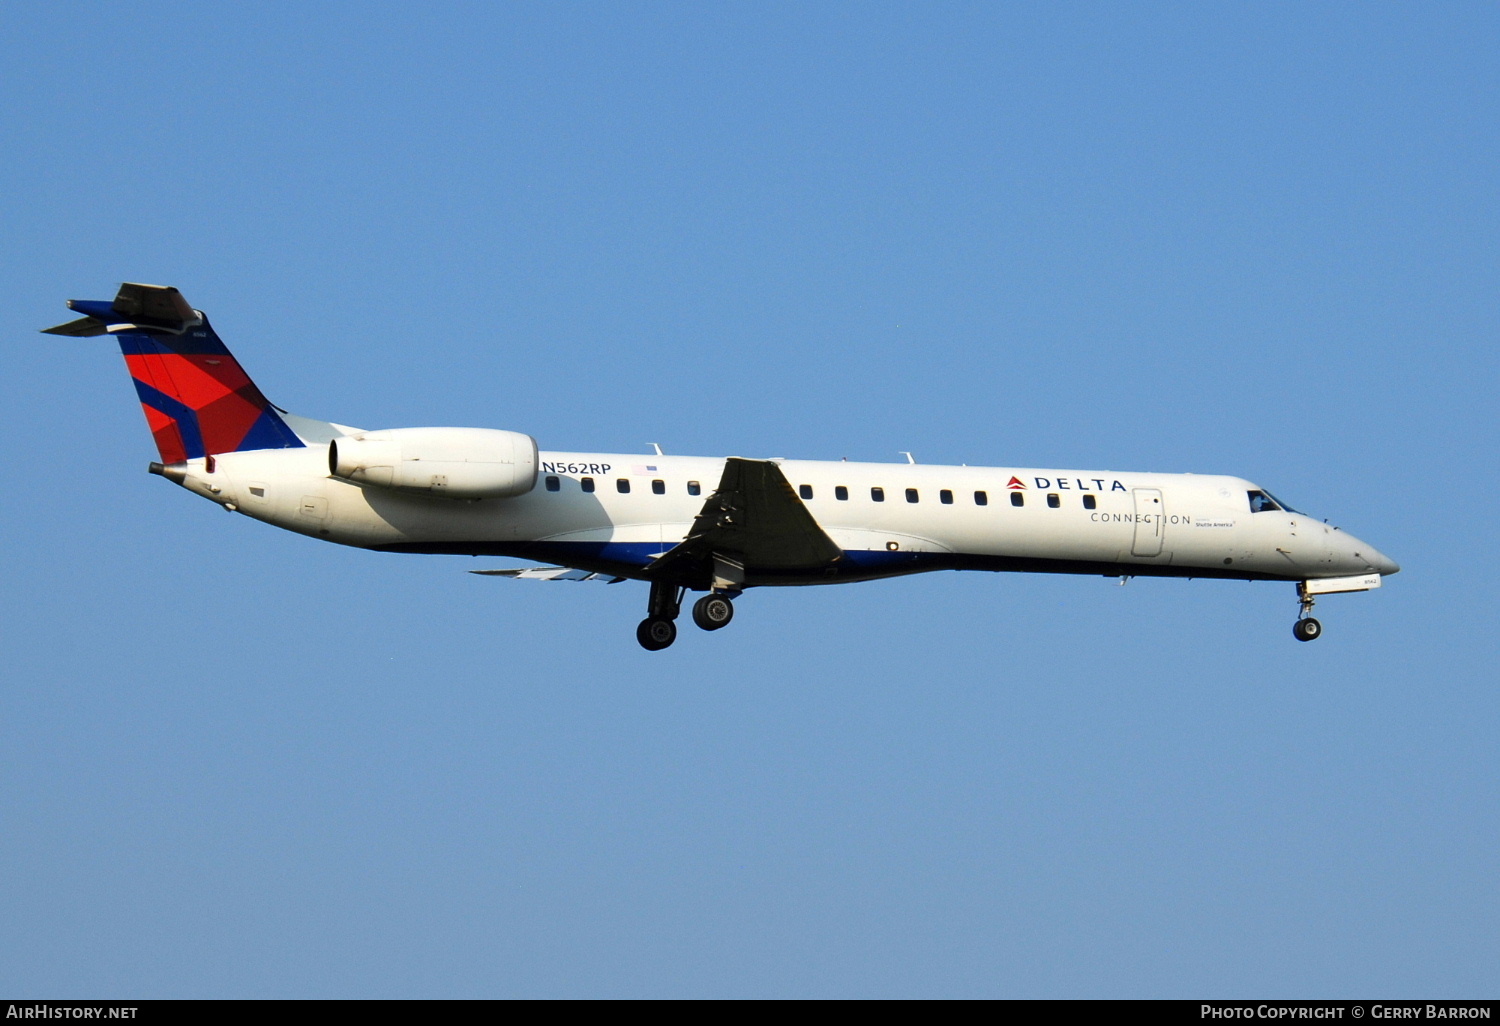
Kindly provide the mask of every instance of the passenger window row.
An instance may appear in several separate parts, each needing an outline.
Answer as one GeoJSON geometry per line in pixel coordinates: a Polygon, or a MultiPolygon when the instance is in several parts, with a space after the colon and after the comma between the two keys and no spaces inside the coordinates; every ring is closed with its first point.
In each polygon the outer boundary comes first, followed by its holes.
{"type": "MultiPolygon", "coordinates": [[[[550,492],[558,492],[561,488],[561,478],[550,475],[544,478],[544,488],[550,492]]],[[[578,479],[584,493],[592,493],[596,491],[596,482],[594,478],[585,476],[578,479]]],[[[615,487],[620,494],[627,494],[631,492],[630,478],[617,478],[615,487]]],[[[666,495],[666,482],[660,479],[652,479],[651,490],[654,495],[666,495]]],[[[686,487],[687,494],[694,496],[702,495],[701,483],[697,481],[688,481],[686,487]]]]}
{"type": "MultiPolygon", "coordinates": [[[[1010,491],[1010,502],[1013,507],[1025,507],[1025,493],[1021,491],[1010,491]]],[[[814,499],[814,486],[802,483],[797,489],[801,500],[814,499]]],[[[560,491],[560,477],[548,475],[544,480],[546,490],[552,492],[560,491]]],[[[938,491],[939,503],[946,505],[954,504],[954,492],[948,488],[938,491]]],[[[989,505],[988,492],[976,489],[973,493],[973,503],[978,506],[989,505]]],[[[597,487],[593,477],[583,477],[579,479],[583,493],[593,493],[597,487]]],[[[915,504],[920,502],[919,488],[906,488],[904,492],[906,502],[915,504]]],[[[666,495],[666,485],[663,479],[652,479],[651,484],[652,494],[666,495]]],[[[875,502],[885,502],[885,490],[876,485],[870,489],[870,499],[875,502]]],[[[616,490],[623,495],[631,492],[630,478],[617,478],[616,490]]],[[[839,501],[848,501],[849,489],[842,484],[834,487],[834,498],[839,501]]],[[[1085,493],[1082,497],[1083,508],[1091,510],[1098,508],[1096,496],[1085,493]]],[[[1056,493],[1047,493],[1046,501],[1049,508],[1061,508],[1061,496],[1056,493]]],[[[689,481],[686,486],[687,495],[701,496],[701,482],[689,481]]]]}
{"type": "MultiPolygon", "coordinates": [[[[955,502],[953,490],[941,488],[938,493],[939,503],[951,506],[955,502]]],[[[983,490],[976,490],[973,494],[973,503],[978,506],[986,506],[989,502],[988,493],[983,490]]],[[[1011,506],[1020,507],[1025,506],[1025,493],[1021,491],[1010,491],[1011,506]]],[[[908,488],[903,491],[907,503],[917,504],[920,500],[920,489],[908,488]]],[[[1096,495],[1086,494],[1082,496],[1082,507],[1091,510],[1098,508],[1096,495]]],[[[847,501],[849,497],[848,487],[840,485],[834,488],[834,498],[839,501],[847,501]]],[[[813,486],[804,484],[798,488],[800,498],[810,501],[814,496],[813,486]]],[[[885,502],[885,493],[883,488],[877,486],[870,489],[871,500],[875,502],[885,502]]],[[[1059,494],[1047,493],[1047,505],[1051,508],[1061,508],[1061,498],[1059,494]]]]}

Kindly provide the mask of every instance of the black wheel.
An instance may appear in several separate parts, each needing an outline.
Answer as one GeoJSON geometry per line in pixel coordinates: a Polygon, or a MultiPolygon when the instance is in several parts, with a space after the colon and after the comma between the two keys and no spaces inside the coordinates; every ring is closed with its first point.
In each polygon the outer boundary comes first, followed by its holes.
{"type": "Polygon", "coordinates": [[[732,620],[734,611],[732,603],[729,599],[719,595],[710,594],[696,601],[693,607],[692,613],[695,624],[704,630],[709,631],[717,630],[725,626],[732,620]]]}
{"type": "Polygon", "coordinates": [[[661,618],[647,618],[638,625],[637,638],[642,647],[649,651],[657,651],[669,647],[674,641],[677,633],[675,624],[672,620],[661,618]]]}
{"type": "Polygon", "coordinates": [[[1293,630],[1296,638],[1300,641],[1307,642],[1315,639],[1321,636],[1322,630],[1320,622],[1314,618],[1308,617],[1295,622],[1293,630]]]}

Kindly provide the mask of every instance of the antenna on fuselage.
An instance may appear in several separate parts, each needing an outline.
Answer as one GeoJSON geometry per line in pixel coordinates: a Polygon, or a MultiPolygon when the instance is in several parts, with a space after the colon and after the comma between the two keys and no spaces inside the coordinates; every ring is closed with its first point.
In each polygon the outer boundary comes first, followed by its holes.
{"type": "Polygon", "coordinates": [[[655,451],[655,455],[659,456],[663,456],[665,455],[660,446],[659,443],[652,442],[651,444],[655,451]]]}
{"type": "Polygon", "coordinates": [[[900,451],[900,454],[906,456],[908,465],[914,465],[916,462],[911,452],[900,451]]]}

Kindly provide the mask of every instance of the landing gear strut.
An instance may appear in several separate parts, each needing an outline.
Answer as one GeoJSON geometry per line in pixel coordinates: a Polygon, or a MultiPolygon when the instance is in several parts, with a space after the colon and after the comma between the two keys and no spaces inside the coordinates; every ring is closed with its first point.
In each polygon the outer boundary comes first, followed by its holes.
{"type": "Polygon", "coordinates": [[[676,640],[677,630],[674,622],[680,612],[680,604],[684,589],[677,585],[663,582],[651,582],[648,603],[648,616],[637,626],[637,640],[647,651],[658,651],[668,647],[676,640]]]}
{"type": "Polygon", "coordinates": [[[1304,584],[1299,583],[1297,587],[1300,605],[1300,614],[1298,620],[1294,623],[1293,632],[1297,640],[1305,642],[1314,640],[1322,635],[1322,627],[1319,621],[1310,615],[1316,598],[1308,592],[1304,584]]]}
{"type": "MultiPolygon", "coordinates": [[[[663,582],[651,582],[648,603],[648,615],[637,627],[637,640],[647,651],[659,651],[672,645],[677,636],[676,620],[686,588],[677,585],[663,582]]],[[[732,599],[738,595],[738,591],[713,591],[694,602],[691,614],[696,625],[706,631],[718,630],[729,624],[734,614],[732,599]]]]}

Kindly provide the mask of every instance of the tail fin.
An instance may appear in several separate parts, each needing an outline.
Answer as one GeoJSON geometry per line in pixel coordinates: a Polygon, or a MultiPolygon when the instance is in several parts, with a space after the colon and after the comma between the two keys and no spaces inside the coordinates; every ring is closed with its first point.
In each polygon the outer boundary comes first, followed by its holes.
{"type": "Polygon", "coordinates": [[[259,449],[298,448],[304,445],[235,360],[201,312],[192,309],[176,288],[125,282],[113,302],[70,300],[67,305],[85,317],[44,331],[67,336],[115,335],[122,350],[163,463],[170,464],[220,453],[259,449]]]}

